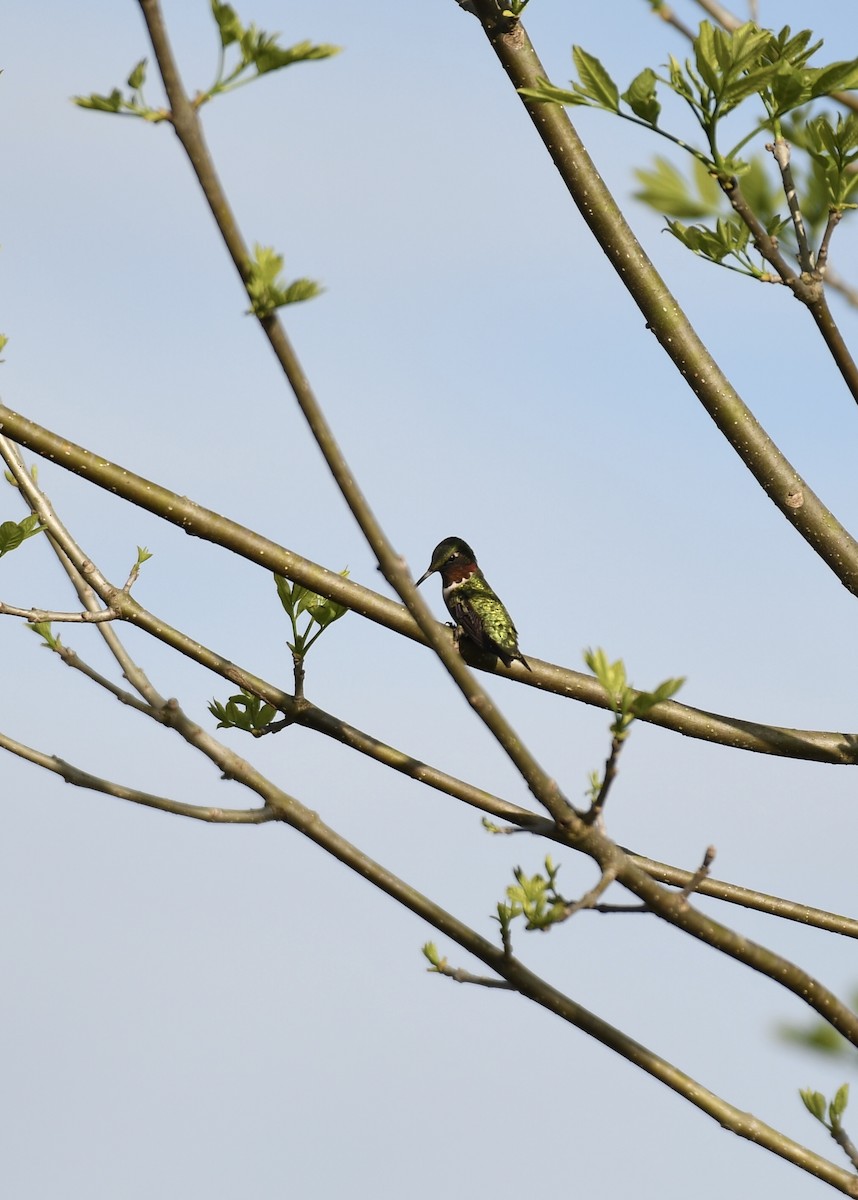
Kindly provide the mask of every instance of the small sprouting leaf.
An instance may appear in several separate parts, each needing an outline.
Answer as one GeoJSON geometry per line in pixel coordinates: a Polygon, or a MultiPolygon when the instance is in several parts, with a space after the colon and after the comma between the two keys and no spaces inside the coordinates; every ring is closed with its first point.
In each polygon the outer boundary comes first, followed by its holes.
{"type": "Polygon", "coordinates": [[[30,629],[43,639],[45,644],[44,648],[48,648],[55,651],[59,649],[61,645],[61,640],[59,636],[54,635],[50,622],[35,622],[28,625],[30,629]]]}
{"type": "Polygon", "coordinates": [[[222,47],[226,47],[240,40],[244,34],[244,30],[232,6],[226,3],[221,3],[217,0],[212,0],[212,12],[218,27],[222,47]]]}
{"type": "Polygon", "coordinates": [[[9,339],[6,335],[0,333],[0,352],[2,352],[5,348],[8,343],[9,339]]]}
{"type": "Polygon", "coordinates": [[[240,693],[229,698],[225,706],[214,700],[208,706],[210,712],[218,722],[217,728],[236,728],[246,732],[260,731],[270,724],[276,712],[275,708],[243,688],[240,693]]]}
{"type": "Polygon", "coordinates": [[[654,72],[649,68],[645,68],[632,81],[622,98],[640,119],[654,126],[657,124],[661,108],[656,96],[657,79],[654,72]]]}
{"type": "Polygon", "coordinates": [[[621,696],[627,686],[627,678],[624,664],[622,660],[611,663],[602,648],[594,650],[587,650],[584,656],[585,662],[597,678],[608,695],[616,711],[621,696]]]}
{"type": "Polygon", "coordinates": [[[431,942],[427,942],[422,946],[421,951],[432,967],[436,969],[441,966],[443,961],[435,944],[431,942]]]}
{"type": "Polygon", "coordinates": [[[829,1106],[829,1119],[833,1127],[838,1128],[841,1124],[842,1116],[848,1104],[849,1094],[849,1087],[848,1083],[844,1083],[838,1089],[834,1097],[829,1106]]]}
{"type": "Polygon", "coordinates": [[[576,88],[600,106],[614,112],[619,112],[619,94],[617,86],[600,61],[578,46],[573,46],[573,61],[579,77],[579,82],[576,88]]]}
{"type": "Polygon", "coordinates": [[[816,1119],[823,1123],[825,1122],[826,1103],[823,1094],[808,1088],[799,1090],[800,1097],[808,1110],[816,1119]]]}
{"type": "Polygon", "coordinates": [[[281,47],[276,44],[276,34],[262,42],[257,48],[253,60],[257,70],[260,75],[300,62],[318,60],[330,57],[340,52],[340,47],[328,44],[315,45],[308,40],[289,47],[281,47]]]}
{"type": "MultiPolygon", "coordinates": [[[[303,603],[303,608],[321,628],[326,628],[335,621],[339,619],[349,610],[331,599],[308,592],[308,596],[303,603]]],[[[340,572],[345,576],[348,572],[340,572]]]]}
{"type": "Polygon", "coordinates": [[[634,698],[631,705],[631,712],[636,717],[642,717],[649,713],[653,707],[671,698],[681,688],[685,681],[683,676],[666,680],[651,692],[639,692],[634,698]]]}
{"type": "Polygon", "coordinates": [[[699,104],[678,60],[671,54],[668,62],[669,72],[669,85],[675,93],[699,109],[699,104]]]}
{"type": "Polygon", "coordinates": [[[141,565],[153,557],[153,554],[145,547],[138,546],[137,549],[138,554],[137,559],[137,564],[141,565]]]}
{"type": "Polygon", "coordinates": [[[122,105],[122,95],[119,89],[115,89],[107,96],[93,93],[88,96],[73,96],[74,103],[83,108],[98,111],[113,113],[120,112],[122,105]]]}
{"type": "Polygon", "coordinates": [[[146,72],[147,60],[144,58],[137,63],[129,75],[127,81],[128,86],[134,91],[139,91],[142,87],[146,77],[146,72]]]}
{"type": "Polygon", "coordinates": [[[255,244],[253,257],[248,264],[248,276],[246,287],[252,304],[251,311],[260,318],[268,316],[278,308],[284,305],[310,299],[321,292],[320,286],[309,279],[299,279],[288,285],[280,277],[284,262],[283,256],[279,254],[271,247],[255,244]]]}
{"type": "Polygon", "coordinates": [[[295,611],[292,586],[289,580],[274,572],[274,577],[277,591],[281,604],[286,612],[294,617],[298,615],[295,611]]]}
{"type": "Polygon", "coordinates": [[[535,88],[523,88],[517,89],[520,95],[538,102],[553,103],[568,105],[591,106],[593,101],[579,91],[572,91],[556,87],[547,80],[541,77],[537,79],[535,88]]]}
{"type": "Polygon", "coordinates": [[[298,278],[279,292],[277,307],[309,300],[321,294],[324,290],[318,283],[307,278],[298,278]]]}

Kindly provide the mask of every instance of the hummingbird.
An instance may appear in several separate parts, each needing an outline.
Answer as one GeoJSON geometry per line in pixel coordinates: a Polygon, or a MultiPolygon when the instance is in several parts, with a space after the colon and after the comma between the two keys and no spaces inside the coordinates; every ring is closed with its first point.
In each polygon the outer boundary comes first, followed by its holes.
{"type": "Polygon", "coordinates": [[[531,667],[519,650],[516,628],[506,608],[485,579],[471,547],[461,538],[451,537],[443,540],[434,549],[429,567],[414,586],[420,586],[432,573],[439,572],[442,580],[442,595],[449,613],[471,641],[478,647],[497,656],[507,666],[517,659],[530,671],[531,667]]]}

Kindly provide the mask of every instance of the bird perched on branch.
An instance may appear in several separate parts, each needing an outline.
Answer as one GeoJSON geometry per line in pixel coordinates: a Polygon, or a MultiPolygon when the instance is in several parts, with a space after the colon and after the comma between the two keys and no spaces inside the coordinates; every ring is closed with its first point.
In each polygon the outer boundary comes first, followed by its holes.
{"type": "Polygon", "coordinates": [[[428,569],[415,584],[419,586],[432,574],[437,572],[441,574],[443,599],[450,614],[466,636],[478,647],[499,657],[508,667],[514,661],[519,661],[530,671],[530,666],[519,650],[517,632],[508,611],[485,579],[471,548],[463,539],[452,537],[444,540],[436,546],[428,569]]]}

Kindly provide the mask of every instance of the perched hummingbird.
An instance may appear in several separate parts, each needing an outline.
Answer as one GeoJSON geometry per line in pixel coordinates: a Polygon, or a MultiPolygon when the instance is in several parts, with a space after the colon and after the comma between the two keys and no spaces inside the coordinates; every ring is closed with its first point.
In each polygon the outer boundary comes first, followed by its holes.
{"type": "Polygon", "coordinates": [[[530,671],[530,666],[519,650],[516,629],[504,605],[486,581],[470,546],[461,538],[447,538],[438,544],[433,552],[430,566],[416,583],[419,587],[432,573],[440,572],[442,580],[442,595],[449,613],[471,641],[480,648],[499,657],[507,667],[517,659],[530,671]]]}

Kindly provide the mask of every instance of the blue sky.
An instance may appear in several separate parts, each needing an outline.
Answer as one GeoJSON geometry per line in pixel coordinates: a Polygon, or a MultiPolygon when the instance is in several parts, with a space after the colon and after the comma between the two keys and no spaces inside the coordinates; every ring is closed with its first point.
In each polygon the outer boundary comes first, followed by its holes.
{"type": "MultiPolygon", "coordinates": [[[[335,41],[343,54],[262,80],[205,110],[205,130],[246,237],[284,252],[288,274],[317,277],[328,290],[284,319],[351,464],[393,542],[419,574],[442,536],[464,535],[514,615],[524,653],[578,668],[587,645],[624,657],[636,685],[686,674],[683,700],[700,707],[798,727],[855,730],[855,603],[762,495],[660,350],[572,206],[475,22],[449,0],[422,5],[260,0],[239,13],[291,41],[335,41]]],[[[205,827],[77,791],[6,755],[0,764],[7,827],[0,854],[5,984],[0,994],[6,1191],[17,1200],[273,1197],[518,1195],[551,1180],[581,1192],[712,1199],[749,1181],[788,1200],[812,1193],[810,1178],[736,1140],[626,1063],[522,1000],[428,977],[418,947],[434,933],[287,829],[205,827]]],[[[3,401],[14,409],[373,588],[384,585],[274,365],[171,131],[79,111],[69,96],[112,89],[149,50],[136,4],[7,6],[1,84],[6,162],[2,192],[3,401]]],[[[826,1155],[834,1152],[797,1100],[800,1085],[832,1093],[846,1073],[781,1047],[774,1024],[807,1019],[796,999],[648,918],[580,915],[549,937],[518,935],[520,956],[577,999],[734,1102],[826,1155]]],[[[642,728],[631,739],[608,811],[608,830],[620,843],[690,868],[714,842],[716,876],[841,912],[854,913],[855,778],[847,769],[766,760],[642,728]]],[[[631,196],[634,170],[664,148],[602,113],[575,112],[576,126],[651,255],[723,368],[778,444],[849,529],[858,528],[854,462],[857,413],[803,310],[781,290],[758,286],[691,258],[631,196]]],[[[485,835],[474,812],[296,728],[257,744],[230,733],[224,739],[380,861],[484,932],[516,864],[538,870],[544,846],[485,835]]],[[[123,582],[140,543],[153,551],[135,593],[153,612],[272,681],[289,686],[287,632],[270,578],[45,464],[39,477],[72,532],[111,578],[123,582]]],[[[406,751],[521,803],[525,789],[426,652],[350,615],[317,644],[308,665],[307,693],[317,703],[406,751]]],[[[245,797],[180,744],[64,670],[17,621],[0,624],[5,733],[112,779],[195,803],[240,805],[245,797]]],[[[526,24],[553,80],[567,81],[573,41],[601,57],[622,84],[685,47],[640,1],[606,9],[532,0],[526,24]]],[[[574,799],[609,749],[605,714],[497,680],[488,686],[528,743],[574,799]]],[[[702,909],[803,964],[842,995],[858,982],[853,946],[844,940],[701,901],[702,909]]],[[[230,688],[130,629],[126,641],[159,688],[205,722],[207,702],[230,688]]],[[[0,599],[62,609],[73,603],[46,547],[36,539],[1,562],[0,599]]],[[[187,89],[209,82],[217,51],[207,3],[164,5],[187,89]]],[[[852,5],[832,0],[818,18],[828,60],[858,55],[852,5]]],[[[557,856],[570,895],[593,882],[593,868],[570,853],[557,856]]],[[[66,630],[63,638],[100,668],[109,665],[94,630],[66,630]]],[[[832,261],[856,282],[855,238],[846,219],[832,261]]],[[[761,21],[803,27],[805,5],[761,5],[761,21]]],[[[847,340],[855,343],[856,314],[834,301],[847,340]]],[[[9,488],[0,520],[19,516],[9,488]]],[[[435,579],[427,594],[444,615],[435,579]]]]}

